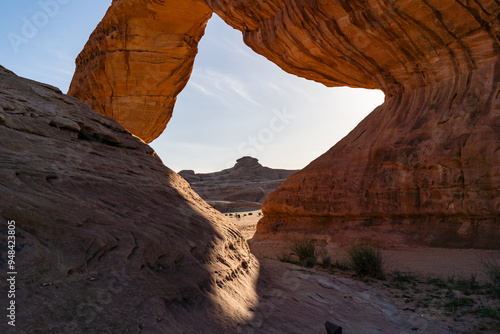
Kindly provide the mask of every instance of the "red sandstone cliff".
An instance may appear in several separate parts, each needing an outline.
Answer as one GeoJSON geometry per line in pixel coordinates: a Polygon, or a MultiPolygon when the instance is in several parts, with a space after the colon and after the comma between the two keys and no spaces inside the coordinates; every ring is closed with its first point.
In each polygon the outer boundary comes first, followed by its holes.
{"type": "Polygon", "coordinates": [[[232,167],[218,172],[208,173],[195,173],[191,170],[180,171],[179,174],[189,183],[193,190],[209,204],[221,212],[229,212],[245,210],[253,210],[260,209],[263,201],[267,195],[278,188],[285,180],[288,177],[298,170],[294,170],[274,169],[262,166],[256,158],[246,156],[237,160],[236,164],[232,167]]]}
{"type": "Polygon", "coordinates": [[[344,139],[297,174],[293,175],[275,192],[270,194],[263,203],[264,217],[259,223],[255,241],[270,238],[282,239],[284,233],[314,234],[318,238],[342,245],[365,240],[385,246],[398,245],[422,245],[456,247],[498,248],[500,237],[500,119],[498,93],[499,62],[456,78],[391,97],[364,120],[344,139]]]}

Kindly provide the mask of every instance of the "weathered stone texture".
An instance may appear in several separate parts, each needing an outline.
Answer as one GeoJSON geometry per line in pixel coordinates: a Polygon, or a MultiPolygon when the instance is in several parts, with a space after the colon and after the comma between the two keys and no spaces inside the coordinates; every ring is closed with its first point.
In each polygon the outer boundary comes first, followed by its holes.
{"type": "Polygon", "coordinates": [[[78,98],[100,113],[116,120],[128,130],[145,141],[150,142],[162,133],[171,117],[176,98],[189,79],[197,49],[198,43],[204,32],[206,24],[213,12],[200,0],[172,0],[159,2],[146,0],[132,1],[119,0],[112,3],[105,16],[90,37],[88,42],[76,61],[76,71],[68,94],[78,98]]]}
{"type": "MultiPolygon", "coordinates": [[[[258,264],[236,227],[194,193],[183,179],[164,165],[151,148],[133,136],[116,122],[98,114],[76,99],[62,94],[58,89],[18,77],[0,66],[0,223],[0,245],[0,268],[3,273],[10,271],[7,267],[7,221],[16,220],[16,268],[18,272],[16,283],[17,317],[16,332],[65,333],[150,332],[177,333],[192,332],[220,333],[225,330],[236,331],[236,324],[246,319],[256,298],[254,288],[258,264]]],[[[0,325],[0,333],[11,333],[4,318],[0,325]]]]}

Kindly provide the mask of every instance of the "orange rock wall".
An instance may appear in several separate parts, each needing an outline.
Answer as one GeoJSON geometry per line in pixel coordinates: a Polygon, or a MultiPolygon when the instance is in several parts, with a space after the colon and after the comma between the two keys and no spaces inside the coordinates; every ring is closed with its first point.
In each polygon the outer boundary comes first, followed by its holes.
{"type": "Polygon", "coordinates": [[[498,36],[500,27],[498,23],[499,2],[494,0],[472,1],[467,5],[457,0],[390,0],[380,1],[358,0],[285,0],[261,1],[206,0],[216,13],[232,26],[242,31],[245,42],[255,51],[263,55],[288,72],[332,86],[345,86],[381,89],[389,95],[398,94],[480,68],[498,57],[498,36]]]}
{"type": "Polygon", "coordinates": [[[150,142],[162,133],[171,117],[176,98],[186,84],[190,76],[199,41],[204,33],[206,24],[213,12],[200,0],[167,1],[155,2],[144,0],[133,1],[117,0],[112,3],[105,16],[90,37],[88,42],[76,60],[76,70],[68,94],[76,97],[100,113],[116,120],[128,130],[145,141],[150,142]]]}
{"type": "Polygon", "coordinates": [[[343,140],[300,172],[292,176],[275,192],[270,194],[263,203],[264,218],[260,221],[254,242],[300,235],[314,235],[329,242],[344,245],[360,241],[370,241],[384,246],[413,244],[452,247],[498,248],[500,233],[500,112],[498,94],[499,80],[499,2],[490,0],[469,2],[446,0],[369,1],[365,0],[303,0],[247,1],[207,0],[213,10],[229,24],[241,30],[248,45],[288,72],[332,86],[346,85],[353,87],[380,88],[387,94],[386,102],[369,116],[343,140]]]}
{"type": "Polygon", "coordinates": [[[264,218],[259,222],[255,242],[270,239],[281,240],[286,235],[313,235],[330,243],[346,245],[356,242],[368,241],[382,246],[411,245],[487,248],[499,248],[500,232],[500,112],[499,87],[500,61],[492,65],[462,76],[391,97],[364,120],[344,139],[301,171],[288,178],[278,190],[270,194],[263,203],[264,218]]]}
{"type": "Polygon", "coordinates": [[[154,3],[145,0],[121,1],[114,2],[77,59],[77,67],[69,93],[77,97],[101,113],[117,120],[136,135],[149,143],[162,132],[171,116],[176,96],[187,83],[197,51],[197,45],[213,10],[229,24],[242,31],[245,43],[258,53],[263,55],[286,71],[331,86],[345,86],[381,89],[389,96],[395,95],[457,76],[488,65],[498,58],[500,25],[499,20],[500,8],[498,0],[474,1],[467,5],[457,0],[387,0],[382,2],[363,0],[278,0],[268,1],[200,0],[154,3]]]}

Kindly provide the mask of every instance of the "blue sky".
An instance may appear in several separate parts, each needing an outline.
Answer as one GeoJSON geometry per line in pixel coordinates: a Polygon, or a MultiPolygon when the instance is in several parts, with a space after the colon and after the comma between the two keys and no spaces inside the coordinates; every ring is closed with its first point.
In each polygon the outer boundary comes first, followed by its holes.
{"type": "MultiPolygon", "coordinates": [[[[243,44],[241,33],[231,28],[215,15],[208,24],[206,34],[199,45],[199,52],[190,82],[178,98],[173,117],[166,130],[152,145],[167,166],[176,171],[183,169],[193,169],[197,172],[208,172],[230,167],[243,155],[251,155],[259,159],[262,164],[276,168],[300,169],[326,151],[349,132],[370,112],[383,101],[383,95],[380,91],[345,88],[330,88],[286,73],[260,55],[256,54],[243,44]]],[[[21,76],[51,84],[66,92],[74,71],[74,60],[83,47],[91,33],[112,1],[94,0],[81,1],[73,0],[3,1],[0,8],[0,64],[21,76]]]]}

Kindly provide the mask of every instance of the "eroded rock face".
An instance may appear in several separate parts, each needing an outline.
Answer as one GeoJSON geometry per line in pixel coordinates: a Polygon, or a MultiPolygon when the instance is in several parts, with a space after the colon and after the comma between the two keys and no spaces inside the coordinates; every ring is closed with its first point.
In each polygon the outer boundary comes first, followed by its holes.
{"type": "Polygon", "coordinates": [[[296,172],[296,170],[273,169],[261,165],[256,158],[246,156],[238,159],[234,167],[217,172],[209,173],[196,173],[191,170],[180,171],[179,174],[189,182],[193,190],[203,198],[209,204],[221,212],[229,212],[243,210],[253,210],[261,208],[262,203],[268,194],[275,190],[284,182],[286,178],[296,172]]]}
{"type": "MultiPolygon", "coordinates": [[[[334,1],[282,0],[264,1],[205,0],[211,9],[232,26],[242,32],[246,44],[288,72],[332,86],[345,86],[381,89],[390,96],[457,76],[487,65],[498,56],[499,4],[494,0],[486,0],[465,4],[457,0],[416,0],[394,1],[340,0],[334,1]]],[[[70,93],[91,104],[97,110],[126,124],[138,123],[136,127],[128,126],[135,134],[148,141],[160,134],[168,121],[174,100],[167,100],[168,112],[161,109],[167,97],[174,98],[186,83],[196,52],[197,43],[202,35],[211,10],[200,0],[154,3],[138,0],[134,1],[115,1],[78,58],[76,73],[70,93]],[[164,115],[165,120],[157,123],[152,117],[154,113],[164,115]],[[143,116],[144,121],[136,121],[143,116]]]]}
{"type": "Polygon", "coordinates": [[[384,246],[405,245],[425,245],[443,247],[499,248],[500,228],[500,101],[497,97],[499,90],[500,62],[462,76],[391,97],[364,120],[344,139],[301,171],[290,177],[277,191],[270,194],[263,203],[264,218],[259,222],[255,242],[267,239],[282,240],[286,235],[307,234],[341,245],[366,241],[384,246]]]}
{"type": "Polygon", "coordinates": [[[202,0],[172,0],[157,2],[145,0],[133,1],[119,0],[113,2],[106,15],[92,34],[88,42],[76,61],[76,70],[68,94],[76,97],[100,113],[116,120],[128,130],[145,141],[150,142],[162,133],[171,117],[176,98],[186,84],[190,76],[199,41],[204,32],[206,24],[212,13],[202,0]]]}
{"type": "MultiPolygon", "coordinates": [[[[18,77],[0,66],[0,214],[1,232],[0,269],[7,273],[7,221],[16,220],[16,266],[18,270],[16,298],[18,302],[16,332],[71,333],[140,332],[173,333],[195,332],[220,333],[225,330],[234,331],[237,322],[246,318],[255,298],[254,283],[256,278],[257,262],[235,226],[203,201],[180,176],[164,166],[151,148],[125,130],[116,122],[98,114],[76,99],[62,94],[55,88],[18,77]]],[[[7,322],[1,321],[0,332],[9,333],[7,322]]]]}
{"type": "Polygon", "coordinates": [[[369,88],[379,88],[389,95],[395,95],[453,77],[490,64],[498,57],[498,36],[500,29],[498,18],[500,7],[497,0],[484,0],[465,3],[458,0],[390,0],[379,1],[365,0],[256,0],[252,1],[230,0],[206,0],[213,10],[230,25],[242,31],[245,43],[258,53],[263,55],[288,72],[332,86],[345,86],[369,88]]]}
{"type": "Polygon", "coordinates": [[[268,196],[263,205],[264,218],[259,224],[254,242],[267,239],[282,239],[284,235],[313,234],[332,243],[347,244],[359,241],[377,242],[386,247],[394,244],[498,248],[500,233],[500,118],[498,93],[500,77],[499,64],[499,2],[488,0],[465,4],[456,0],[406,1],[293,1],[253,2],[209,0],[211,7],[229,24],[243,31],[244,40],[251,47],[287,71],[332,86],[341,85],[383,89],[388,99],[343,140],[303,170],[290,178],[275,192],[268,196]]]}
{"type": "MultiPolygon", "coordinates": [[[[363,239],[383,241],[387,244],[410,243],[457,247],[500,247],[497,242],[500,205],[498,108],[500,7],[497,0],[482,0],[465,3],[457,0],[400,0],[396,1],[346,0],[252,0],[205,0],[206,4],[230,25],[242,31],[245,42],[254,50],[280,66],[285,71],[332,86],[379,88],[387,94],[386,102],[364,121],[346,138],[300,173],[291,178],[264,202],[265,217],[258,229],[256,240],[279,238],[287,233],[296,234],[316,232],[332,242],[345,243],[363,239]],[[348,229],[366,231],[349,235],[348,229]]],[[[95,71],[91,67],[80,63],[76,76],[95,71]]],[[[199,3],[187,2],[195,12],[207,8],[199,3]]],[[[83,90],[91,96],[93,88],[81,86],[83,90]]],[[[81,54],[89,54],[88,47],[81,54]]]]}

